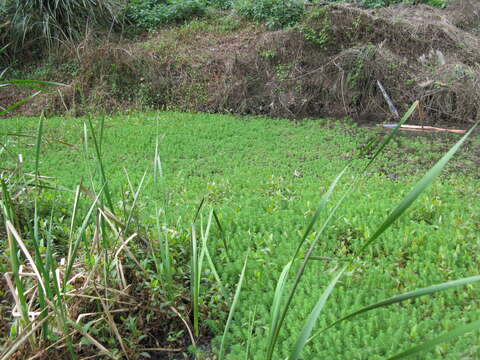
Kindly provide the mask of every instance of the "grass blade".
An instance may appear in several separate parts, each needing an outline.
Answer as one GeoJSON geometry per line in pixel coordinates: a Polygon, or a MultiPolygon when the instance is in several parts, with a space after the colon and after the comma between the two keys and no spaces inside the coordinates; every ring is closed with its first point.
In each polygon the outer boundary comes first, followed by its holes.
{"type": "MultiPolygon", "coordinates": [[[[58,86],[69,87],[69,85],[64,84],[56,82],[49,81],[33,80],[5,80],[1,82],[4,83],[18,85],[29,87],[38,86],[38,85],[49,86],[58,86]]],[[[48,92],[48,89],[43,90],[48,92]]]]}
{"type": "Polygon", "coordinates": [[[39,119],[37,133],[36,141],[35,160],[35,179],[37,184],[38,184],[39,174],[39,164],[40,156],[41,144],[43,129],[43,122],[44,118],[42,114],[39,119]]]}
{"type": "MultiPolygon", "coordinates": [[[[40,239],[39,230],[38,201],[39,199],[35,198],[34,203],[34,221],[32,239],[33,239],[32,243],[34,247],[35,258],[35,262],[37,267],[42,274],[42,278],[46,287],[47,294],[46,292],[45,294],[41,288],[39,288],[39,299],[40,311],[39,320],[42,320],[46,315],[47,305],[45,297],[52,299],[52,294],[49,287],[49,279],[48,270],[45,268],[41,253],[40,248],[43,245],[40,239]]],[[[48,322],[44,322],[42,326],[42,333],[45,340],[49,338],[49,329],[48,322]]]]}
{"type": "Polygon", "coordinates": [[[192,222],[194,223],[196,222],[201,209],[202,208],[205,201],[205,197],[204,196],[197,207],[195,215],[192,222]]]}
{"type": "Polygon", "coordinates": [[[5,181],[0,178],[0,182],[2,189],[3,200],[0,201],[4,215],[5,223],[5,227],[7,231],[7,237],[11,266],[18,298],[23,319],[26,325],[30,323],[28,315],[28,307],[24,293],[24,285],[19,273],[20,267],[20,260],[18,256],[18,252],[19,250],[17,244],[14,240],[13,234],[9,231],[8,224],[14,221],[14,214],[13,205],[5,181]]]}
{"type": "Polygon", "coordinates": [[[423,352],[432,349],[439,344],[443,342],[449,341],[455,338],[464,334],[475,330],[480,329],[480,320],[476,321],[468,324],[457,328],[453,330],[443,334],[431,340],[411,348],[395,355],[387,359],[390,360],[395,360],[405,358],[421,352],[423,352]]]}
{"type": "MultiPolygon", "coordinates": [[[[402,124],[406,122],[418,105],[416,101],[409,109],[402,118],[395,129],[389,135],[377,148],[373,156],[359,175],[357,175],[330,212],[322,227],[313,240],[305,256],[303,263],[297,272],[296,277],[281,315],[268,346],[267,351],[267,360],[272,360],[274,348],[278,339],[279,333],[284,321],[294,295],[315,247],[321,236],[328,226],[334,215],[349,193],[353,190],[356,185],[365,175],[367,170],[392,139],[400,128],[402,124]]],[[[319,206],[298,246],[292,261],[296,258],[307,237],[312,230],[321,212],[325,207],[327,202],[340,179],[345,173],[352,163],[348,163],[345,167],[336,177],[330,186],[326,194],[323,196],[319,206]]]]}
{"type": "Polygon", "coordinates": [[[256,313],[257,311],[257,307],[255,306],[250,318],[249,317],[248,337],[246,347],[245,356],[245,360],[249,360],[250,356],[251,346],[253,338],[253,332],[255,321],[256,313]]]}
{"type": "Polygon", "coordinates": [[[44,293],[46,293],[46,287],[44,283],[43,278],[40,272],[37,267],[36,263],[25,245],[19,234],[16,230],[12,223],[7,219],[6,225],[7,233],[12,235],[16,242],[16,243],[24,254],[30,264],[32,270],[36,277],[39,284],[44,293]]]}
{"type": "Polygon", "coordinates": [[[275,334],[275,332],[278,326],[280,312],[281,306],[281,302],[285,289],[286,280],[292,264],[292,260],[286,264],[282,271],[277,283],[271,309],[271,322],[269,332],[269,339],[268,343],[271,344],[275,341],[273,341],[275,334]]]}
{"type": "Polygon", "coordinates": [[[374,154],[370,160],[366,165],[364,169],[364,172],[371,165],[394,137],[395,137],[401,127],[410,117],[419,105],[419,101],[415,101],[406,112],[398,123],[396,127],[392,130],[387,138],[379,145],[374,154]]]}
{"type": "Polygon", "coordinates": [[[212,222],[213,210],[211,210],[205,234],[202,234],[202,254],[205,254],[201,256],[201,257],[203,261],[203,256],[205,256],[214,277],[217,282],[221,292],[223,296],[227,299],[227,293],[224,287],[219,275],[217,271],[214,263],[210,255],[210,253],[208,249],[207,242],[209,236],[211,224],[212,222]]]}
{"type": "Polygon", "coordinates": [[[4,349],[2,353],[0,353],[0,360],[7,360],[11,359],[14,354],[37,330],[39,328],[50,318],[52,314],[51,313],[42,318],[41,320],[34,323],[31,329],[27,329],[22,333],[18,335],[14,342],[4,349]]]}
{"type": "MultiPolygon", "coordinates": [[[[279,287],[280,281],[277,286],[274,302],[272,306],[272,323],[275,327],[270,330],[271,334],[268,344],[266,359],[271,360],[272,358],[275,345],[278,339],[279,333],[291,303],[308,261],[308,256],[307,254],[302,265],[297,273],[294,283],[290,291],[285,305],[281,313],[276,307],[280,307],[280,302],[285,289],[284,283],[286,279],[282,279],[282,286],[279,287]]],[[[343,176],[350,165],[349,164],[340,172],[331,184],[327,192],[323,195],[318,207],[298,245],[291,261],[285,266],[289,269],[297,257],[300,250],[314,226],[320,215],[325,208],[327,203],[339,181],[343,176]]],[[[310,249],[310,253],[322,232],[321,230],[315,238],[310,249]]],[[[284,274],[282,273],[280,277],[288,275],[288,270],[284,274]]],[[[323,230],[326,226],[324,225],[323,230]]]]}
{"type": "Polygon", "coordinates": [[[380,235],[384,232],[402,215],[443,169],[448,162],[463,144],[480,122],[477,122],[435,165],[434,165],[414,187],[412,190],[392,212],[371,237],[359,250],[356,255],[358,256],[369,246],[380,237],[380,235]]]}
{"type": "Polygon", "coordinates": [[[72,251],[69,255],[69,257],[67,260],[67,264],[66,269],[64,275],[63,288],[64,286],[63,292],[64,291],[71,273],[76,256],[79,248],[83,233],[84,233],[87,227],[94,209],[101,195],[103,188],[96,197],[93,202],[88,211],[78,232],[75,242],[72,247],[72,251]]]}
{"type": "Polygon", "coordinates": [[[349,163],[336,177],[329,187],[326,193],[322,197],[315,213],[306,229],[306,230],[301,239],[292,259],[293,261],[297,257],[299,252],[306,240],[308,236],[311,232],[320,215],[325,208],[332,194],[338,183],[350,166],[349,163]]]}
{"type": "MultiPolygon", "coordinates": [[[[147,171],[145,171],[143,176],[134,194],[133,201],[131,208],[128,215],[127,220],[125,224],[123,232],[126,235],[133,217],[141,191],[142,191],[144,181],[146,177],[147,173],[147,171]]],[[[128,172],[127,175],[128,177],[128,172]]]]}
{"type": "Polygon", "coordinates": [[[295,360],[299,359],[300,354],[307,343],[316,321],[318,318],[327,300],[334,288],[338,281],[347,268],[346,266],[339,270],[336,275],[325,290],[319,299],[312,312],[308,318],[298,338],[293,351],[288,360],[295,360]]]}
{"type": "Polygon", "coordinates": [[[198,319],[199,315],[199,297],[200,277],[200,273],[199,257],[197,253],[198,249],[195,226],[196,225],[192,224],[191,242],[192,246],[192,257],[191,264],[192,279],[191,283],[192,289],[191,288],[192,294],[193,309],[194,325],[193,323],[195,337],[198,337],[199,331],[198,319]]]}
{"type": "Polygon", "coordinates": [[[29,101],[31,100],[38,95],[41,94],[41,91],[38,91],[33,94],[24,98],[17,102],[9,106],[4,110],[0,112],[0,116],[3,115],[7,114],[7,113],[12,111],[29,101]]]}
{"type": "Polygon", "coordinates": [[[323,330],[325,330],[334,326],[339,323],[352,318],[363,313],[382,307],[385,307],[411,299],[427,295],[433,294],[437,292],[443,291],[473,283],[480,282],[480,275],[470,277],[434,285],[409,292],[389,298],[362,308],[354,312],[347,315],[336,321],[323,330]]]}
{"type": "Polygon", "coordinates": [[[97,160],[99,167],[100,173],[102,180],[102,186],[104,189],[105,197],[110,210],[114,210],[112,199],[104,169],[100,148],[96,137],[94,128],[90,117],[88,117],[88,124],[91,132],[95,150],[97,160]]]}
{"type": "Polygon", "coordinates": [[[227,293],[225,289],[218,273],[211,257],[205,240],[204,246],[205,250],[205,255],[206,257],[211,270],[214,277],[217,282],[221,292],[224,297],[227,298],[227,293]]]}
{"type": "Polygon", "coordinates": [[[345,316],[335,321],[311,337],[308,341],[309,343],[325,331],[344,321],[349,320],[363,313],[383,307],[385,307],[411,299],[433,294],[441,291],[445,291],[454,288],[478,282],[480,282],[480,275],[474,276],[452,281],[430,286],[409,292],[386,299],[364,307],[345,316]]]}
{"type": "Polygon", "coordinates": [[[219,355],[218,360],[223,360],[224,358],[225,344],[226,336],[228,332],[235,310],[237,304],[240,296],[242,286],[247,265],[248,256],[247,254],[244,264],[240,277],[239,281],[237,285],[233,301],[230,310],[224,330],[221,342],[219,355]]]}
{"type": "MultiPolygon", "coordinates": [[[[353,182],[341,197],[332,210],[331,210],[321,228],[316,235],[305,255],[304,259],[296,275],[293,286],[290,291],[282,313],[278,322],[271,342],[269,343],[267,353],[267,359],[271,360],[273,356],[273,352],[275,344],[278,339],[279,333],[282,326],[291,303],[308,263],[317,243],[329,224],[337,210],[358,181],[359,177],[356,177],[353,182]]],[[[309,224],[306,232],[302,238],[294,256],[291,261],[293,262],[297,256],[303,244],[306,240],[306,236],[310,233],[321,212],[326,206],[327,203],[338,183],[350,166],[349,163],[336,177],[330,186],[327,192],[323,195],[316,213],[309,224]]]]}
{"type": "Polygon", "coordinates": [[[221,238],[223,243],[228,260],[231,261],[231,258],[229,252],[229,248],[228,248],[225,236],[225,233],[222,227],[217,214],[215,210],[213,210],[213,213],[215,221],[219,229],[221,238]]]}
{"type": "MultiPolygon", "coordinates": [[[[71,239],[73,234],[75,224],[76,220],[76,216],[78,211],[78,207],[80,195],[80,192],[82,184],[82,179],[79,184],[76,188],[73,205],[70,226],[69,235],[69,239],[71,239]]],[[[68,254],[70,254],[71,250],[70,248],[68,254]]]]}

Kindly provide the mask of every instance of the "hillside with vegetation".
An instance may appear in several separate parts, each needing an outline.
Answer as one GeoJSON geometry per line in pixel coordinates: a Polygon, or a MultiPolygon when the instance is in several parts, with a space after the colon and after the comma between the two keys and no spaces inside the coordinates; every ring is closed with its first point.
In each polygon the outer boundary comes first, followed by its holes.
{"type": "MultiPolygon", "coordinates": [[[[71,2],[64,0],[53,10],[34,5],[15,8],[16,1],[7,2],[4,12],[2,44],[7,45],[3,58],[8,69],[3,77],[57,81],[71,86],[40,97],[21,112],[27,115],[38,114],[39,109],[45,113],[78,115],[94,112],[114,112],[133,108],[261,115],[296,119],[308,117],[351,117],[361,122],[376,122],[391,117],[376,83],[381,82],[400,111],[405,111],[414,100],[420,100],[423,113],[430,123],[469,122],[477,116],[479,100],[478,64],[480,60],[478,30],[478,2],[471,0],[445,2],[433,0],[413,4],[381,1],[361,1],[356,4],[339,1],[319,2],[262,0],[258,1],[207,2],[198,0],[164,2],[155,0],[135,1],[124,4],[119,1],[94,1],[82,11],[66,5],[71,2]],[[28,10],[36,15],[29,17],[28,10]]],[[[1,96],[0,105],[4,106],[29,94],[17,89],[1,96]]],[[[71,1],[80,7],[83,2],[71,1]]]]}
{"type": "Polygon", "coordinates": [[[244,0],[0,0],[0,309],[0,359],[192,359],[205,360],[388,359],[479,359],[480,310],[478,300],[480,229],[480,148],[479,125],[480,4],[474,0],[360,0],[356,1],[244,0]],[[419,126],[407,132],[407,124],[419,126]]]}

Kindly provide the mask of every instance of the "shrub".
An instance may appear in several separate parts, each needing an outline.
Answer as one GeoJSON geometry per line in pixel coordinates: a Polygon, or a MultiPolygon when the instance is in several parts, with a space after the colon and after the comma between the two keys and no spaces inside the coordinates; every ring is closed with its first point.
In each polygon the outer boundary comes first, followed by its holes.
{"type": "Polygon", "coordinates": [[[168,0],[159,2],[155,0],[132,0],[129,4],[126,11],[126,19],[132,24],[142,30],[153,30],[162,25],[169,23],[185,21],[195,17],[203,16],[206,11],[206,2],[198,0],[168,0]]]}
{"type": "Polygon", "coordinates": [[[303,2],[296,0],[287,0],[283,1],[273,0],[238,0],[234,5],[236,12],[240,15],[258,22],[265,22],[269,29],[277,29],[295,25],[299,22],[304,12],[304,7],[303,2]]]}
{"type": "MultiPolygon", "coordinates": [[[[116,16],[122,7],[122,0],[48,0],[4,0],[3,9],[4,18],[8,23],[6,30],[6,35],[15,48],[24,47],[35,45],[45,46],[49,48],[64,41],[80,39],[89,25],[111,24],[116,21],[116,16]]],[[[3,18],[0,12],[0,19],[3,18]]]]}

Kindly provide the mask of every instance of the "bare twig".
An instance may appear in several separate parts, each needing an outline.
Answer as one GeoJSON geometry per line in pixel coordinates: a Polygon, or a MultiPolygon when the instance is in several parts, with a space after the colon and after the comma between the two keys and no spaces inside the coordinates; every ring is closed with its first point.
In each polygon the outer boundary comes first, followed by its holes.
{"type": "Polygon", "coordinates": [[[193,346],[196,347],[196,343],[193,334],[189,325],[179,312],[172,306],[170,306],[170,308],[181,320],[185,325],[186,328],[188,332],[193,346]]]}

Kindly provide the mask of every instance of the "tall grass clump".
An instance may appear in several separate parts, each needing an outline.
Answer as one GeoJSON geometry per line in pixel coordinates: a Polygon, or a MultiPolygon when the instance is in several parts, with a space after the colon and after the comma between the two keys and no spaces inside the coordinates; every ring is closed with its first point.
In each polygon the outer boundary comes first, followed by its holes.
{"type": "MultiPolygon", "coordinates": [[[[125,169],[126,189],[121,195],[111,190],[109,174],[105,170],[103,155],[103,141],[104,121],[96,123],[89,117],[84,123],[84,155],[93,161],[84,180],[72,191],[60,187],[50,179],[40,175],[40,158],[44,118],[40,118],[36,135],[35,172],[25,173],[21,164],[11,170],[6,169],[0,173],[0,215],[8,240],[5,252],[10,256],[5,276],[9,293],[13,300],[10,339],[1,347],[0,360],[6,360],[21,352],[33,355],[49,353],[59,358],[77,359],[81,355],[100,355],[109,359],[136,358],[139,353],[147,354],[151,351],[169,352],[170,348],[158,347],[159,343],[178,343],[185,352],[189,344],[197,354],[196,343],[205,336],[204,320],[214,318],[205,314],[203,298],[213,291],[220,293],[218,304],[223,307],[230,297],[219,276],[208,247],[208,240],[215,215],[211,209],[205,224],[200,205],[193,219],[190,232],[168,223],[168,200],[162,198],[156,206],[154,226],[150,227],[151,220],[138,214],[145,182],[152,182],[159,193],[167,194],[161,166],[159,140],[155,149],[153,172],[146,171],[136,186],[125,169]],[[172,240],[181,244],[187,243],[190,237],[192,246],[191,252],[186,251],[184,261],[172,258],[185,250],[171,245],[172,240]],[[187,292],[183,284],[184,274],[190,275],[191,293],[187,292]],[[70,206],[67,219],[58,214],[58,209],[70,206]],[[165,332],[165,338],[157,339],[150,334],[165,332]],[[53,194],[53,202],[44,201],[53,194]],[[185,298],[192,301],[185,306],[185,298]],[[193,322],[189,318],[189,313],[193,313],[193,322]],[[211,276],[205,275],[207,267],[211,276]],[[27,204],[19,203],[24,198],[27,204]]],[[[238,294],[234,299],[232,311],[238,301],[238,294]]]]}
{"type": "Polygon", "coordinates": [[[102,26],[109,26],[115,23],[119,14],[123,7],[123,0],[58,0],[54,1],[48,0],[3,0],[3,17],[7,23],[5,30],[8,40],[15,49],[30,48],[40,44],[51,49],[56,45],[66,41],[78,40],[83,37],[89,27],[102,26]]]}

